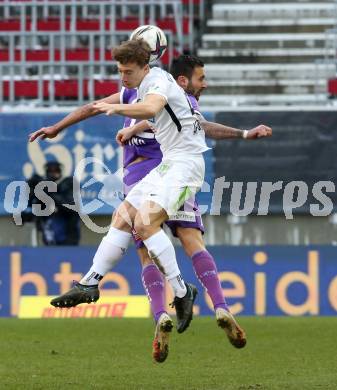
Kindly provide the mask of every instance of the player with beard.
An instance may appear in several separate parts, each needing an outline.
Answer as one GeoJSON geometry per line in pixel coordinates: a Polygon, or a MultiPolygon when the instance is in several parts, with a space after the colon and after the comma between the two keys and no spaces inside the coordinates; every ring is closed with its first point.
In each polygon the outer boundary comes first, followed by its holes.
{"type": "MultiPolygon", "coordinates": [[[[179,238],[186,253],[191,259],[195,274],[209,295],[212,301],[218,325],[225,330],[231,344],[237,348],[242,348],[246,343],[245,333],[231,314],[224,298],[215,262],[212,256],[207,250],[203,241],[204,228],[197,202],[192,198],[181,207],[178,213],[165,222],[172,232],[174,236],[179,238]]],[[[241,138],[254,139],[270,136],[272,133],[269,127],[262,125],[248,131],[237,129],[206,121],[201,115],[198,103],[201,93],[207,86],[204,64],[198,57],[189,55],[182,55],[173,61],[170,70],[178,85],[182,87],[187,95],[193,110],[205,131],[207,137],[215,139],[241,138]]],[[[126,193],[152,169],[160,163],[161,159],[160,147],[150,129],[152,124],[144,121],[136,124],[131,118],[126,118],[123,129],[118,132],[116,138],[120,145],[124,145],[124,163],[125,173],[124,180],[126,193]]],[[[142,241],[136,236],[135,240],[139,256],[143,267],[142,276],[144,287],[148,295],[154,317],[156,321],[165,310],[165,300],[164,281],[158,268],[152,261],[142,241]]],[[[123,88],[121,92],[121,99],[126,103],[134,103],[137,99],[137,91],[123,88]]],[[[160,356],[160,344],[156,336],[153,345],[153,355],[157,361],[160,356]]],[[[186,328],[177,328],[178,332],[182,333],[186,328]]]]}

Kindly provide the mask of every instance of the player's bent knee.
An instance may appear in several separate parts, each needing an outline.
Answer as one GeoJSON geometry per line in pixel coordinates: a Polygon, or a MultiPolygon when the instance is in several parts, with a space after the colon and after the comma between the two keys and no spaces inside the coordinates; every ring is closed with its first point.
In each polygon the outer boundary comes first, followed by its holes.
{"type": "Polygon", "coordinates": [[[148,227],[145,223],[144,225],[143,219],[140,213],[137,213],[135,217],[134,224],[134,228],[137,233],[142,240],[143,238],[143,240],[147,238],[148,231],[148,227]]]}
{"type": "Polygon", "coordinates": [[[123,202],[122,202],[118,208],[114,213],[112,222],[112,226],[116,228],[122,229],[128,227],[132,227],[135,216],[137,212],[137,211],[132,205],[125,201],[123,202]]]}
{"type": "Polygon", "coordinates": [[[144,240],[148,238],[152,235],[158,230],[155,225],[148,223],[147,219],[145,218],[144,220],[144,215],[138,212],[135,217],[134,222],[134,228],[135,230],[142,240],[144,240]]]}

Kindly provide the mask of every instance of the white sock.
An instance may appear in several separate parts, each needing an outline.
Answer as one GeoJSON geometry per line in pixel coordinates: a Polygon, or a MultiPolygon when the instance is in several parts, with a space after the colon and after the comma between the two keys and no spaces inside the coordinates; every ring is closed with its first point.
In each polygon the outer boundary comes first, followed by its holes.
{"type": "Polygon", "coordinates": [[[150,256],[154,261],[162,272],[166,277],[172,288],[175,296],[182,297],[186,295],[187,290],[184,282],[180,274],[180,271],[176,259],[174,247],[168,237],[163,230],[159,231],[147,239],[143,241],[148,250],[150,256]]]}
{"type": "Polygon", "coordinates": [[[167,281],[170,283],[170,284],[174,292],[174,295],[180,298],[184,297],[186,295],[187,291],[185,284],[181,275],[180,274],[177,276],[167,281]]]}
{"type": "Polygon", "coordinates": [[[98,285],[99,281],[117,264],[125,252],[129,244],[131,238],[131,234],[121,230],[111,227],[108,233],[102,240],[97,250],[93,260],[93,265],[85,276],[81,279],[80,283],[84,285],[98,285]]]}

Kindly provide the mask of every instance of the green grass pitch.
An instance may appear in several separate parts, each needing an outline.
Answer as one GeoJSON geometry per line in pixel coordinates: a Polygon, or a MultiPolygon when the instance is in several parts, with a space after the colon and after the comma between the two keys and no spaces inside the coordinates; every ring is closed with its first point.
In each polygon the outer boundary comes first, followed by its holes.
{"type": "Polygon", "coordinates": [[[247,332],[248,340],[246,348],[238,351],[230,345],[223,331],[217,327],[213,318],[194,318],[189,329],[183,334],[172,333],[169,357],[165,363],[159,364],[152,361],[151,348],[154,325],[151,319],[111,319],[34,320],[0,319],[0,389],[145,389],[186,389],[190,390],[245,389],[297,389],[337,389],[337,318],[318,317],[314,318],[277,318],[241,317],[240,322],[247,332]]]}

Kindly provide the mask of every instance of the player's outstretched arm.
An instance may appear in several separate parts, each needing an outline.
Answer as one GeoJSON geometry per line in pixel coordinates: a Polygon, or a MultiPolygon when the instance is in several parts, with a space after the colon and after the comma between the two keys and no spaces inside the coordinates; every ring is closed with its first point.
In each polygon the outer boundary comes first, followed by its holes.
{"type": "Polygon", "coordinates": [[[205,132],[206,137],[209,138],[218,140],[227,139],[238,139],[243,138],[249,140],[261,138],[268,137],[272,135],[272,129],[269,127],[262,124],[256,127],[249,130],[242,130],[230,127],[220,124],[212,122],[204,121],[200,121],[201,124],[205,132]]]}
{"type": "Polygon", "coordinates": [[[43,139],[48,138],[55,138],[58,134],[60,132],[70,126],[88,118],[102,113],[94,107],[95,103],[103,102],[110,103],[118,103],[120,98],[120,94],[116,93],[98,101],[87,104],[80,107],[76,109],[61,120],[52,126],[44,127],[34,132],[29,135],[29,142],[33,142],[35,140],[39,138],[43,139]]]}
{"type": "Polygon", "coordinates": [[[121,146],[124,146],[127,141],[134,136],[142,132],[151,128],[151,127],[148,121],[144,120],[140,122],[139,122],[132,126],[128,127],[126,127],[118,131],[116,135],[116,139],[117,143],[121,146]]]}
{"type": "Polygon", "coordinates": [[[112,114],[127,116],[136,119],[148,119],[152,118],[163,109],[167,102],[165,98],[161,95],[157,94],[147,94],[143,102],[136,103],[132,104],[109,104],[105,102],[99,102],[94,104],[94,108],[107,115],[114,115],[112,114]]]}

